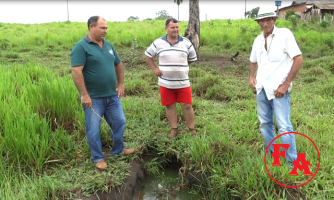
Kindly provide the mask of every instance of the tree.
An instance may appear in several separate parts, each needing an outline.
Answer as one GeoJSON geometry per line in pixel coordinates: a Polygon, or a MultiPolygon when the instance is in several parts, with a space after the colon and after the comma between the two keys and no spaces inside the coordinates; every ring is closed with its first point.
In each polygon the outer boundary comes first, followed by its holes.
{"type": "Polygon", "coordinates": [[[295,9],[288,9],[290,10],[286,11],[285,15],[285,19],[288,20],[289,20],[290,16],[295,15],[296,15],[296,14],[294,10],[295,9]]]}
{"type": "Polygon", "coordinates": [[[135,16],[131,16],[126,20],[131,21],[138,21],[139,19],[139,17],[137,16],[133,17],[135,16]]]}
{"type": "Polygon", "coordinates": [[[245,14],[245,18],[251,18],[251,11],[247,11],[245,14]]]}
{"type": "Polygon", "coordinates": [[[257,8],[254,8],[250,11],[248,11],[244,14],[248,17],[246,18],[255,18],[259,15],[258,14],[260,7],[255,7],[257,8]]]}
{"type": "Polygon", "coordinates": [[[168,12],[166,10],[162,10],[157,12],[156,11],[156,15],[159,17],[154,18],[160,20],[165,20],[171,18],[171,16],[169,16],[168,12]]]}
{"type": "Polygon", "coordinates": [[[184,36],[189,39],[192,43],[196,51],[197,57],[199,57],[200,38],[200,28],[199,9],[199,0],[190,0],[189,3],[189,18],[188,27],[185,32],[185,34],[184,36]]]}
{"type": "Polygon", "coordinates": [[[177,3],[178,7],[178,21],[179,19],[179,6],[182,2],[183,4],[183,0],[174,0],[174,3],[177,3]]]}

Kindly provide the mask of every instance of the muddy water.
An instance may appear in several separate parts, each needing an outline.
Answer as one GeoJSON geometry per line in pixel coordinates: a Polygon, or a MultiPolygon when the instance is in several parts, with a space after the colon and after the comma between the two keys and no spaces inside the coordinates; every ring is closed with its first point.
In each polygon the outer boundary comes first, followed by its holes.
{"type": "Polygon", "coordinates": [[[178,176],[178,169],[164,169],[159,176],[155,177],[149,177],[147,181],[145,186],[139,191],[134,200],[166,200],[164,199],[173,200],[200,200],[203,198],[198,194],[193,191],[185,190],[181,190],[180,184],[181,182],[178,176]]]}

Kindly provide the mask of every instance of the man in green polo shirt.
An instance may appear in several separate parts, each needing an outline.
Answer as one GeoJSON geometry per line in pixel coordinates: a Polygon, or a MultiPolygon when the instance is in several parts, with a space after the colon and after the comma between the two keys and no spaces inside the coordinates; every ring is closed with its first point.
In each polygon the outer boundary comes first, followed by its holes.
{"type": "Polygon", "coordinates": [[[111,135],[113,143],[111,152],[115,155],[119,154],[124,155],[134,153],[135,149],[125,149],[123,141],[123,133],[126,125],[126,121],[120,98],[124,93],[124,75],[123,66],[120,58],[111,43],[105,40],[108,28],[106,20],[98,16],[92,16],[87,23],[89,32],[87,36],[75,44],[72,50],[71,57],[71,69],[74,82],[80,94],[85,115],[86,135],[90,150],[92,154],[91,159],[97,168],[103,170],[107,169],[107,165],[104,160],[104,156],[102,152],[102,145],[100,135],[100,130],[101,118],[98,116],[104,116],[111,129],[111,135]]]}

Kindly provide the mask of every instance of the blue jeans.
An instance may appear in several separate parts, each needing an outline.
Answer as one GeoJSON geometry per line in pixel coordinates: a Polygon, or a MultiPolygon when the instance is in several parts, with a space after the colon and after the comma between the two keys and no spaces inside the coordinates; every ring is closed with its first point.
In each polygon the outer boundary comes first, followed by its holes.
{"type": "MultiPolygon", "coordinates": [[[[104,97],[100,98],[92,98],[92,107],[101,117],[105,116],[104,117],[111,128],[111,136],[113,143],[111,152],[115,155],[120,154],[124,149],[123,137],[123,133],[125,129],[126,121],[121,102],[119,98],[115,94],[115,96],[104,97]]],[[[83,106],[84,107],[86,131],[86,135],[89,147],[92,154],[91,160],[95,163],[104,159],[104,156],[102,152],[102,145],[100,135],[100,130],[101,120],[90,108],[83,106]]]]}
{"type": "MultiPolygon", "coordinates": [[[[274,120],[274,115],[275,117],[279,134],[282,134],[288,132],[293,132],[293,127],[290,121],[290,96],[288,91],[284,96],[280,98],[275,98],[269,101],[264,90],[262,90],[257,96],[257,110],[258,116],[260,123],[260,130],[263,136],[265,141],[265,151],[269,144],[275,137],[274,120]]],[[[287,134],[280,137],[282,144],[289,144],[290,146],[288,150],[282,149],[286,151],[285,157],[290,163],[297,159],[297,153],[295,139],[295,134],[287,134]]],[[[274,147],[271,145],[268,152],[274,153],[274,147]]],[[[272,144],[276,144],[275,140],[272,144]]]]}

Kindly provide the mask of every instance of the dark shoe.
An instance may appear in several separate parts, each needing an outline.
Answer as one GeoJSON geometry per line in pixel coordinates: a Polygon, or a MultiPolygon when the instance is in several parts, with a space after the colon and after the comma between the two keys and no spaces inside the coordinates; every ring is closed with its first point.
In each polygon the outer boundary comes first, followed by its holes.
{"type": "Polygon", "coordinates": [[[135,149],[124,149],[122,153],[120,154],[122,155],[126,155],[133,154],[135,151],[135,149]]]}
{"type": "Polygon", "coordinates": [[[172,128],[171,132],[168,136],[168,137],[166,138],[171,139],[177,136],[178,132],[178,129],[176,128],[172,128]]]}
{"type": "Polygon", "coordinates": [[[105,161],[104,160],[100,160],[102,161],[99,161],[95,163],[95,167],[100,170],[106,170],[107,169],[107,165],[105,161]]]}

